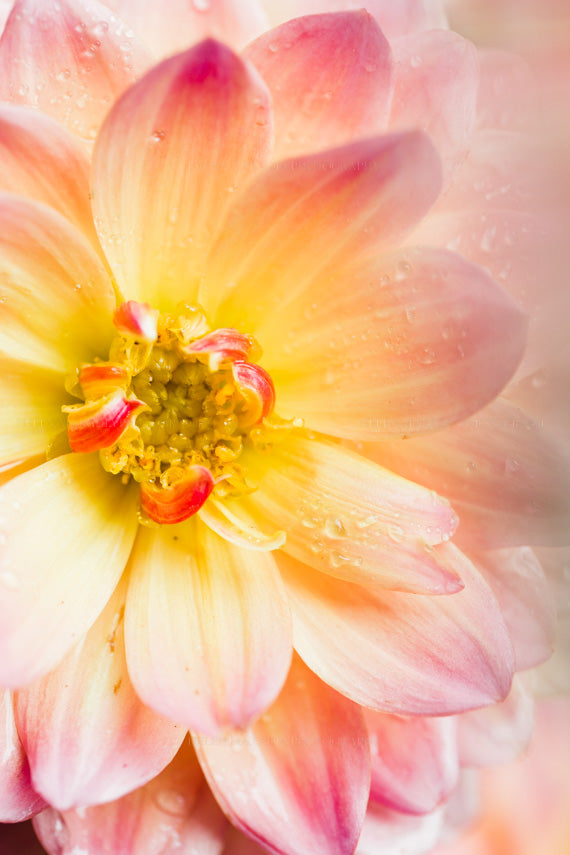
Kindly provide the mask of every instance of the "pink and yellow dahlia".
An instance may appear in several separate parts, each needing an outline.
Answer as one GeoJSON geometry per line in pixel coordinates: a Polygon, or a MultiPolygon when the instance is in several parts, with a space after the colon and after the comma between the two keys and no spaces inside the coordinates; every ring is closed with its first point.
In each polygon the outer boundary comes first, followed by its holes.
{"type": "Polygon", "coordinates": [[[228,1],[166,17],[158,4],[114,3],[142,37],[95,0],[16,0],[0,41],[0,147],[0,345],[3,363],[0,645],[6,746],[4,820],[18,820],[40,811],[36,824],[49,852],[167,852],[172,843],[234,855],[247,843],[227,835],[226,816],[250,838],[283,855],[347,855],[355,850],[367,809],[372,843],[416,814],[437,830],[437,807],[455,786],[464,734],[486,720],[450,717],[506,698],[515,672],[548,656],[553,631],[542,571],[528,543],[550,543],[564,528],[568,506],[550,468],[566,466],[560,451],[511,403],[494,400],[517,369],[525,346],[526,320],[515,300],[480,265],[421,235],[436,232],[459,199],[477,116],[477,58],[472,46],[447,30],[423,30],[409,8],[390,6],[393,40],[365,10],[304,16],[257,37],[240,55],[213,37],[170,55],[208,32],[245,40],[258,32],[263,13],[228,1]],[[156,24],[155,66],[148,50],[156,24]]]}

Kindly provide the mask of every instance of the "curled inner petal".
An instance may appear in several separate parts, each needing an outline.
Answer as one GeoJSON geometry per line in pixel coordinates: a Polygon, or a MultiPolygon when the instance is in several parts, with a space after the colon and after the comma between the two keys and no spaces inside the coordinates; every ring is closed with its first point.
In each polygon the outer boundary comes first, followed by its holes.
{"type": "Polygon", "coordinates": [[[96,363],[84,365],[79,369],[78,380],[85,397],[85,401],[92,401],[105,396],[115,389],[120,388],[126,389],[130,379],[129,372],[124,366],[113,363],[96,363]]]}
{"type": "Polygon", "coordinates": [[[146,405],[135,398],[127,398],[122,390],[117,390],[104,398],[81,405],[74,405],[63,408],[68,414],[68,431],[70,447],[75,452],[93,452],[110,446],[122,435],[131,422],[134,413],[146,405]]]}
{"type": "Polygon", "coordinates": [[[275,390],[270,375],[259,365],[246,362],[236,361],[232,366],[232,374],[238,387],[247,404],[246,409],[242,417],[242,424],[253,424],[259,422],[272,412],[275,402],[275,390]]]}
{"type": "Polygon", "coordinates": [[[195,465],[188,468],[181,479],[166,487],[145,483],[141,485],[141,506],[144,513],[152,520],[161,524],[172,524],[184,521],[196,513],[209,497],[215,485],[215,481],[210,471],[202,465],[195,465]]]}
{"type": "Polygon", "coordinates": [[[251,351],[256,349],[256,344],[251,336],[245,335],[232,328],[220,328],[192,342],[187,351],[192,353],[208,355],[211,370],[216,370],[222,362],[240,360],[251,357],[251,351]]]}
{"type": "Polygon", "coordinates": [[[159,316],[159,312],[146,303],[140,303],[136,301],[128,301],[121,304],[115,311],[113,315],[113,322],[117,330],[123,335],[130,336],[146,342],[153,343],[157,337],[157,325],[159,316]]]}

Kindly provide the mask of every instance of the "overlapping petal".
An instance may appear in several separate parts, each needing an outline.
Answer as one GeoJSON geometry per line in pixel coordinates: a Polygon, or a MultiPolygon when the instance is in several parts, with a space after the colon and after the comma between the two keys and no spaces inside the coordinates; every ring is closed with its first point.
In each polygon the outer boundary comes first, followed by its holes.
{"type": "Polygon", "coordinates": [[[77,229],[54,210],[40,203],[7,194],[0,194],[0,351],[13,359],[61,372],[68,371],[80,361],[92,361],[94,355],[105,356],[112,335],[111,316],[115,303],[111,282],[102,263],[89,242],[77,229]]]}
{"type": "Polygon", "coordinates": [[[167,855],[177,852],[190,852],[194,855],[220,855],[228,823],[206,785],[191,745],[185,742],[172,763],[151,782],[118,800],[109,803],[61,813],[50,807],[35,818],[34,826],[39,838],[48,851],[69,855],[80,851],[95,855],[167,855]]]}
{"type": "Polygon", "coordinates": [[[444,715],[473,708],[502,699],[509,691],[514,665],[512,647],[502,615],[489,587],[470,562],[452,544],[444,544],[436,550],[460,571],[465,588],[457,594],[439,597],[367,589],[323,574],[307,573],[306,567],[280,554],[279,565],[287,585],[293,609],[295,648],[312,670],[333,687],[364,706],[396,714],[444,715]]]}
{"type": "Polygon", "coordinates": [[[454,532],[457,520],[453,511],[445,500],[371,463],[358,455],[331,442],[302,435],[291,437],[275,446],[266,458],[248,460],[248,472],[259,486],[249,499],[238,499],[233,505],[246,507],[262,530],[283,529],[288,534],[283,549],[297,559],[332,576],[389,589],[438,594],[450,593],[461,589],[462,583],[453,569],[439,561],[432,546],[448,539],[454,532]]]}
{"type": "Polygon", "coordinates": [[[203,268],[204,256],[209,247],[213,232],[237,189],[268,160],[272,134],[268,91],[253,66],[247,65],[222,44],[209,40],[156,66],[115,104],[98,137],[93,159],[93,203],[98,233],[124,297],[145,301],[160,309],[172,309],[180,300],[193,301],[203,268]]]}
{"type": "Polygon", "coordinates": [[[65,455],[19,475],[0,489],[0,584],[2,591],[0,602],[0,637],[3,653],[0,663],[0,683],[6,686],[22,686],[36,679],[55,666],[68,650],[79,641],[102,610],[121,576],[133,542],[137,526],[135,498],[132,492],[102,470],[97,459],[90,455],[65,455]]]}
{"type": "Polygon", "coordinates": [[[98,0],[59,0],[55,3],[38,0],[16,0],[0,40],[0,96],[3,100],[33,106],[50,115],[73,132],[88,140],[94,139],[102,120],[112,102],[148,64],[147,52],[136,41],[128,27],[98,0]]]}
{"type": "Polygon", "coordinates": [[[283,310],[292,297],[326,282],[341,269],[353,268],[356,263],[397,240],[417,223],[437,198],[440,188],[440,166],[436,152],[426,136],[419,131],[365,139],[336,149],[279,162],[260,174],[230,209],[210,254],[207,279],[200,291],[200,301],[213,319],[254,333],[264,348],[263,326],[268,317],[283,310]]]}
{"type": "Polygon", "coordinates": [[[340,145],[361,136],[369,136],[383,129],[387,119],[392,95],[392,61],[390,47],[380,28],[367,11],[300,17],[266,33],[247,47],[244,54],[258,69],[272,92],[275,121],[275,159],[290,157],[340,145]]]}
{"type": "Polygon", "coordinates": [[[294,660],[287,682],[277,700],[259,721],[243,733],[234,732],[222,740],[194,737],[194,742],[205,774],[224,811],[237,827],[278,855],[297,855],[301,852],[309,852],[313,855],[349,855],[354,851],[364,816],[368,794],[370,775],[368,739],[361,711],[320,681],[298,660],[294,660]]]}
{"type": "Polygon", "coordinates": [[[133,688],[127,672],[123,636],[123,618],[126,583],[122,582],[95,623],[84,638],[51,673],[16,693],[16,714],[19,730],[31,768],[34,787],[52,807],[62,810],[114,800],[142,785],[159,773],[174,757],[185,735],[184,728],[162,719],[140,701],[133,688]]]}
{"type": "Polygon", "coordinates": [[[3,689],[0,693],[0,822],[19,822],[27,819],[45,806],[44,800],[32,787],[29,765],[22,745],[16,729],[12,698],[12,692],[3,689]]]}
{"type": "Polygon", "coordinates": [[[367,446],[366,453],[379,463],[448,497],[461,520],[455,540],[470,549],[487,549],[528,544],[564,544],[568,536],[570,466],[564,448],[519,408],[505,400],[498,399],[471,419],[432,435],[367,446]]]}
{"type": "Polygon", "coordinates": [[[289,608],[272,553],[247,551],[225,541],[195,518],[182,526],[164,528],[157,532],[141,531],[132,560],[132,576],[126,605],[125,628],[128,668],[135,687],[145,702],[159,712],[188,727],[213,736],[228,727],[244,727],[273,701],[285,679],[292,651],[289,608]]]}
{"type": "Polygon", "coordinates": [[[365,267],[325,279],[303,291],[292,288],[277,312],[268,313],[257,334],[264,347],[264,361],[274,380],[279,414],[287,418],[303,417],[308,427],[333,435],[363,440],[392,435],[409,435],[437,430],[472,414],[494,398],[514,372],[523,353],[527,322],[513,301],[480,269],[444,249],[408,249],[387,254],[365,267]]]}

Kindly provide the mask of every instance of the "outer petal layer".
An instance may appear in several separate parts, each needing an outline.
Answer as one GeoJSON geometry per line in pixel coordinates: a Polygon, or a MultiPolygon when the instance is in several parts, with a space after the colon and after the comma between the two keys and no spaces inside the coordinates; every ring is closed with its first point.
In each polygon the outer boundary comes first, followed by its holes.
{"type": "Polygon", "coordinates": [[[53,668],[71,646],[80,640],[101,611],[116,585],[125,566],[135,535],[137,524],[134,494],[116,479],[104,472],[93,456],[65,455],[12,479],[0,491],[0,584],[2,591],[0,602],[0,638],[4,654],[0,662],[0,683],[10,686],[25,685],[53,668]]]}
{"type": "Polygon", "coordinates": [[[200,300],[211,317],[222,324],[230,324],[254,334],[264,349],[263,327],[268,317],[280,312],[298,294],[322,287],[340,270],[352,269],[359,260],[378,254],[379,248],[398,239],[417,223],[436,199],[440,188],[440,166],[436,153],[427,137],[419,132],[372,137],[339,148],[277,163],[258,176],[230,210],[212,250],[208,267],[208,278],[200,292],[200,300]]]}
{"type": "Polygon", "coordinates": [[[212,735],[227,727],[244,727],[273,701],[285,678],[292,653],[289,610],[274,559],[270,553],[246,551],[224,541],[195,518],[183,526],[164,528],[157,532],[142,531],[137,541],[127,602],[125,631],[129,672],[139,694],[149,706],[194,730],[212,735]]]}
{"type": "Polygon", "coordinates": [[[180,300],[193,301],[211,236],[235,191],[255,170],[267,162],[272,133],[268,91],[256,72],[220,43],[209,40],[156,66],[116,103],[100,133],[94,153],[93,202],[98,233],[125,298],[147,301],[156,308],[173,308],[180,300]]]}
{"type": "Polygon", "coordinates": [[[7,690],[0,690],[0,823],[19,822],[27,819],[45,806],[43,799],[32,788],[29,765],[16,729],[11,692],[7,690]]]}
{"type": "Polygon", "coordinates": [[[12,358],[62,372],[69,370],[82,360],[88,362],[96,355],[105,356],[112,335],[111,317],[115,302],[111,282],[102,263],[85,237],[58,213],[42,204],[6,194],[0,194],[0,350],[12,358]]]}
{"type": "Polygon", "coordinates": [[[329,434],[363,440],[384,435],[407,435],[436,430],[470,415],[494,398],[513,374],[522,355],[526,336],[526,319],[514,303],[482,269],[443,249],[407,249],[382,257],[369,266],[327,279],[303,291],[292,286],[278,311],[269,312],[257,334],[264,349],[264,361],[275,383],[279,414],[286,418],[302,417],[309,427],[329,434]]]}
{"type": "Polygon", "coordinates": [[[258,68],[272,93],[275,118],[276,149],[275,158],[289,157],[339,145],[361,136],[368,136],[382,129],[387,118],[392,92],[391,78],[392,66],[390,46],[371,15],[363,9],[357,12],[300,17],[264,34],[246,49],[245,55],[258,68]]]}
{"type": "Polygon", "coordinates": [[[397,714],[444,715],[474,708],[504,698],[508,692],[513,672],[513,651],[500,610],[488,586],[470,563],[449,543],[436,549],[459,569],[466,589],[450,596],[434,597],[366,589],[322,574],[309,574],[304,566],[280,555],[279,565],[287,584],[293,608],[295,648],[313,671],[335,688],[364,706],[397,714]]]}
{"type": "Polygon", "coordinates": [[[155,776],[173,759],[184,737],[184,729],[161,718],[142,704],[135,692],[128,676],[124,651],[123,622],[125,587],[122,583],[82,642],[71,651],[53,672],[17,693],[16,708],[18,727],[31,767],[34,786],[52,806],[61,810],[113,800],[142,785],[155,776]]]}
{"type": "Polygon", "coordinates": [[[93,807],[59,813],[52,808],[41,813],[34,821],[35,831],[48,852],[69,855],[84,852],[94,855],[171,855],[180,852],[196,855],[219,855],[223,845],[227,822],[214,800],[204,780],[194,753],[187,741],[170,765],[150,783],[116,801],[93,807]]]}
{"type": "Polygon", "coordinates": [[[95,138],[99,125],[113,100],[133,81],[147,63],[146,53],[138,46],[128,28],[103,5],[95,0],[60,0],[56,3],[43,0],[16,0],[0,41],[0,97],[5,100],[37,107],[80,136],[91,140],[95,138]]]}
{"type": "Polygon", "coordinates": [[[458,519],[445,500],[372,464],[356,454],[335,444],[299,436],[276,445],[261,465],[256,459],[248,461],[248,474],[260,484],[249,500],[236,500],[235,506],[244,505],[251,511],[262,530],[284,529],[288,536],[283,548],[297,559],[332,576],[398,590],[419,591],[425,593],[447,593],[459,590],[462,584],[454,572],[439,562],[431,547],[451,537],[458,519]]]}
{"type": "Polygon", "coordinates": [[[235,825],[277,855],[297,855],[302,852],[314,855],[350,855],[354,850],[364,816],[369,787],[369,763],[368,742],[361,711],[321,682],[295,659],[288,680],[277,700],[265,715],[245,733],[235,733],[217,741],[195,737],[195,744],[206,776],[218,800],[235,825]]]}

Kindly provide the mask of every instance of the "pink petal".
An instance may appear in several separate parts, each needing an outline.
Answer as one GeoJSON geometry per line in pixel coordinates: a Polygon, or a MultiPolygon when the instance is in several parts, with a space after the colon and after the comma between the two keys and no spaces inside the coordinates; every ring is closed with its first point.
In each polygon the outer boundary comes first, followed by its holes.
{"type": "Polygon", "coordinates": [[[145,404],[139,400],[127,398],[122,390],[116,390],[105,398],[83,404],[67,406],[64,411],[68,417],[68,434],[70,446],[73,452],[87,453],[113,446],[126,430],[133,422],[136,414],[145,404]]]}
{"type": "Polygon", "coordinates": [[[0,97],[4,100],[37,107],[80,136],[92,141],[111,103],[136,77],[148,63],[146,52],[138,45],[126,26],[104,5],[96,0],[59,0],[53,3],[42,0],[16,0],[0,41],[0,97]]]}
{"type": "Polygon", "coordinates": [[[460,590],[462,584],[454,570],[440,562],[432,546],[450,538],[455,529],[456,516],[445,500],[370,463],[358,455],[335,444],[300,435],[278,443],[265,458],[248,460],[248,470],[258,486],[249,499],[235,500],[233,506],[246,508],[262,530],[282,529],[288,534],[283,549],[295,558],[327,574],[352,581],[384,588],[439,594],[460,590]]]}
{"type": "Polygon", "coordinates": [[[568,539],[570,464],[564,448],[521,410],[504,400],[498,400],[471,419],[433,435],[366,446],[365,453],[381,464],[448,497],[461,520],[455,539],[468,549],[487,549],[525,544],[561,545],[568,539]]]}
{"type": "Polygon", "coordinates": [[[279,310],[267,316],[257,334],[264,349],[264,361],[275,383],[278,413],[285,418],[303,418],[310,428],[333,435],[364,440],[385,435],[405,435],[433,431],[471,415],[494,398],[514,372],[524,350],[526,320],[513,301],[480,269],[444,249],[402,249],[347,275],[332,276],[315,287],[290,292],[279,310]]]}
{"type": "Polygon", "coordinates": [[[441,810],[422,816],[411,816],[388,808],[371,801],[368,808],[361,836],[355,855],[379,855],[385,853],[389,855],[416,855],[431,852],[439,838],[442,828],[443,814],[441,810]]]}
{"type": "Polygon", "coordinates": [[[390,47],[377,24],[367,11],[300,17],[264,34],[246,49],[245,56],[258,68],[272,93],[275,116],[276,149],[274,155],[276,159],[304,154],[346,143],[360,136],[369,136],[383,129],[388,115],[392,91],[392,63],[390,47]]]}
{"type": "Polygon", "coordinates": [[[80,852],[87,852],[91,855],[171,855],[178,852],[196,855],[219,855],[223,844],[227,823],[205,783],[194,753],[186,741],[172,763],[160,774],[145,786],[116,801],[84,809],[58,812],[51,807],[35,818],[34,826],[42,843],[52,855],[73,855],[80,852]]]}
{"type": "Polygon", "coordinates": [[[472,44],[455,33],[441,29],[406,36],[393,43],[394,57],[394,92],[389,123],[392,129],[420,128],[430,134],[442,159],[446,185],[467,154],[475,123],[478,83],[478,66],[477,51],[472,44]]]}
{"type": "Polygon", "coordinates": [[[112,285],[105,268],[85,236],[54,210],[40,203],[7,194],[0,194],[0,350],[13,359],[61,372],[68,372],[81,361],[91,362],[95,355],[106,355],[112,335],[111,316],[115,301],[112,285]]]}
{"type": "Polygon", "coordinates": [[[442,560],[450,561],[460,571],[465,590],[452,595],[436,597],[368,589],[318,573],[309,573],[306,567],[279,553],[279,565],[286,582],[293,609],[295,648],[312,670],[333,687],[364,706],[396,714],[425,715],[445,715],[474,708],[504,698],[509,691],[513,670],[513,654],[507,631],[498,606],[489,588],[470,562],[450,543],[435,548],[442,560]]]}
{"type": "Polygon", "coordinates": [[[479,50],[480,82],[477,103],[477,127],[521,131],[527,131],[534,126],[540,116],[536,78],[531,69],[523,59],[512,52],[489,50],[479,50]]]}
{"type": "Polygon", "coordinates": [[[554,601],[551,587],[534,552],[527,547],[514,548],[472,554],[472,559],[490,586],[499,604],[512,641],[515,655],[515,666],[517,671],[537,666],[548,659],[553,652],[556,634],[554,601]]]}
{"type": "Polygon", "coordinates": [[[124,650],[123,620],[126,585],[122,583],[81,643],[71,650],[55,670],[16,695],[16,713],[19,731],[30,763],[34,787],[52,807],[62,810],[114,800],[154,778],[174,757],[185,735],[184,729],[160,717],[141,703],[128,677],[124,650]]]}
{"type": "Polygon", "coordinates": [[[369,786],[369,762],[368,743],[361,711],[322,683],[298,660],[294,661],[288,680],[277,700],[265,715],[244,733],[234,732],[219,740],[194,737],[197,752],[208,781],[223,809],[237,827],[278,855],[297,855],[304,852],[313,855],[352,855],[364,816],[369,786]]]}
{"type": "Polygon", "coordinates": [[[45,807],[43,799],[32,787],[29,765],[16,728],[11,692],[7,690],[0,690],[0,823],[22,822],[45,807]]]}
{"type": "Polygon", "coordinates": [[[168,14],[164,14],[164,5],[158,0],[147,0],[142,4],[137,0],[109,0],[108,5],[115,10],[135,31],[157,57],[167,56],[181,50],[206,37],[214,37],[237,49],[269,28],[262,3],[257,0],[219,0],[190,3],[186,0],[168,0],[168,14]]]}
{"type": "Polygon", "coordinates": [[[128,301],[121,304],[115,311],[113,315],[113,324],[120,333],[126,336],[149,343],[155,343],[157,336],[157,324],[159,316],[158,310],[154,309],[146,303],[139,303],[135,301],[128,301]]]}
{"type": "Polygon", "coordinates": [[[132,560],[132,573],[126,608],[126,643],[129,671],[136,689],[145,702],[160,713],[193,729],[214,736],[227,727],[244,727],[273,701],[285,679],[291,656],[290,619],[288,605],[274,559],[269,552],[246,551],[223,540],[195,518],[182,526],[163,528],[157,532],[141,531],[132,560]]]}
{"type": "MultiPolygon", "coordinates": [[[[416,31],[446,27],[446,19],[441,0],[381,0],[366,0],[366,10],[375,17],[383,31],[390,39],[416,31]]],[[[340,12],[348,10],[358,10],[363,8],[359,0],[271,0],[270,7],[274,19],[283,20],[300,15],[325,12],[340,12]]]]}
{"type": "Polygon", "coordinates": [[[103,127],[94,152],[93,203],[99,236],[125,297],[148,302],[156,308],[171,309],[183,298],[187,303],[195,292],[212,232],[218,224],[235,190],[268,160],[272,132],[268,90],[258,74],[222,44],[209,40],[156,66],[116,103],[103,127]],[[117,233],[125,238],[116,241],[117,233]]]}
{"type": "Polygon", "coordinates": [[[271,376],[259,365],[246,362],[236,362],[232,366],[232,376],[244,400],[246,409],[241,415],[240,421],[243,426],[260,422],[272,412],[275,402],[275,390],[271,376]]]}
{"type": "Polygon", "coordinates": [[[512,762],[517,759],[528,745],[531,738],[534,724],[533,701],[531,694],[527,691],[519,678],[515,678],[511,692],[502,703],[466,713],[458,717],[458,746],[460,762],[464,766],[483,767],[512,762]]]}
{"type": "Polygon", "coordinates": [[[364,709],[371,745],[372,767],[371,797],[374,801],[405,813],[418,814],[430,813],[449,796],[457,781],[458,770],[456,724],[454,718],[406,718],[388,715],[364,709]]]}
{"type": "Polygon", "coordinates": [[[0,106],[0,190],[30,197],[51,206],[57,210],[94,241],[96,240],[89,199],[89,161],[81,145],[56,122],[39,112],[23,107],[4,104],[0,106]],[[45,169],[49,161],[49,170],[45,169]]]}
{"type": "Polygon", "coordinates": [[[421,219],[438,195],[440,184],[439,164],[433,147],[424,134],[413,132],[366,139],[341,148],[277,163],[259,175],[231,208],[211,252],[207,279],[200,291],[200,300],[211,317],[219,306],[219,321],[253,333],[264,349],[267,343],[256,334],[268,317],[278,315],[296,293],[326,287],[323,283],[372,254],[377,255],[380,247],[393,243],[421,219]]]}
{"type": "Polygon", "coordinates": [[[0,489],[1,542],[0,551],[0,641],[3,653],[0,663],[0,683],[7,686],[22,686],[36,679],[54,667],[72,645],[78,642],[100,613],[116,585],[125,566],[137,528],[136,507],[132,491],[102,470],[96,456],[64,455],[16,477],[0,489]]]}

